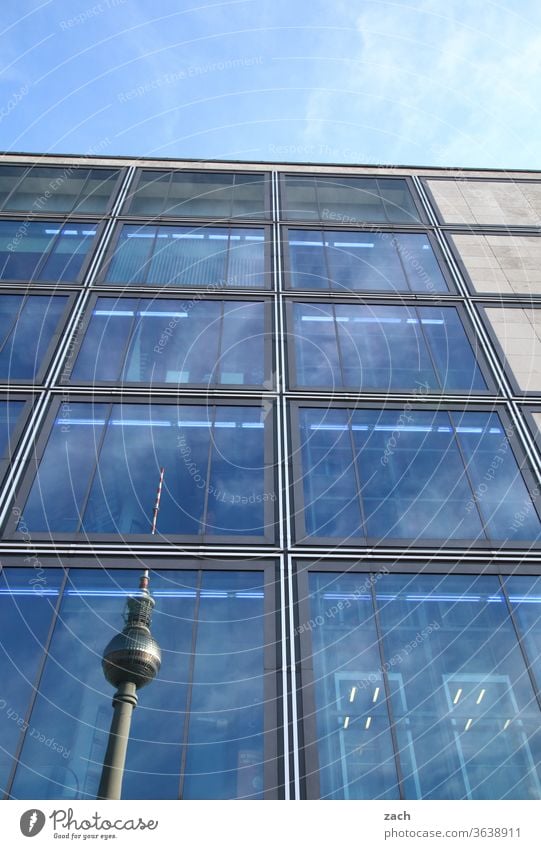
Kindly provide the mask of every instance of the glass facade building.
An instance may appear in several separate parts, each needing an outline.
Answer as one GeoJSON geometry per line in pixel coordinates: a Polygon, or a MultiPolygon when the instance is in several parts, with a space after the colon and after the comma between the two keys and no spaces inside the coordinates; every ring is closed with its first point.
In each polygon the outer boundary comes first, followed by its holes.
{"type": "Polygon", "coordinates": [[[122,795],[132,799],[541,799],[541,174],[399,168],[5,155],[0,166],[0,791],[5,799],[91,799],[96,797],[111,715],[112,689],[101,673],[102,650],[121,626],[125,600],[147,567],[156,604],[152,629],[164,653],[159,678],[141,693],[133,721],[122,795]],[[165,473],[156,535],[150,529],[161,468],[165,473]]]}

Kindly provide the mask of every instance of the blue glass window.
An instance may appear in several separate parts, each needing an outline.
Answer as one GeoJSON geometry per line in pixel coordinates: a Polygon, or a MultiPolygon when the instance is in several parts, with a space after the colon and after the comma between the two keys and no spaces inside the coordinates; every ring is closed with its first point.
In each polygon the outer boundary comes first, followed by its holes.
{"type": "MultiPolygon", "coordinates": [[[[133,715],[123,787],[124,799],[205,799],[262,798],[263,786],[263,684],[264,680],[263,573],[170,571],[152,574],[151,585],[156,604],[151,628],[162,649],[162,668],[156,680],[139,694],[139,703],[133,715]]],[[[111,718],[112,689],[102,676],[101,657],[105,645],[121,627],[125,599],[137,585],[137,573],[129,570],[71,569],[29,726],[36,729],[55,745],[44,745],[36,735],[27,733],[12,791],[14,798],[92,799],[96,797],[111,718]]],[[[28,654],[34,641],[25,633],[24,646],[28,654]]],[[[29,668],[20,646],[18,658],[29,668]]]]}
{"type": "Polygon", "coordinates": [[[271,420],[261,406],[186,406],[129,404],[119,405],[73,403],[56,418],[24,510],[24,520],[29,529],[36,531],[128,534],[148,534],[160,467],[166,468],[157,530],[163,535],[263,537],[269,520],[270,504],[274,499],[271,462],[265,453],[264,433],[271,420]]]}
{"type": "Polygon", "coordinates": [[[84,262],[93,244],[96,233],[96,225],[92,223],[72,222],[61,224],[57,222],[19,221],[2,220],[0,224],[0,279],[7,280],[35,282],[77,282],[84,262]]]}
{"type": "Polygon", "coordinates": [[[11,452],[10,440],[25,405],[24,401],[10,401],[1,399],[0,402],[0,458],[9,459],[11,452]]]}
{"type": "Polygon", "coordinates": [[[265,176],[261,174],[245,174],[229,172],[214,173],[210,172],[175,171],[176,172],[142,171],[136,189],[127,201],[126,211],[133,215],[182,217],[233,218],[261,218],[266,216],[266,203],[265,176]]]}
{"type": "Polygon", "coordinates": [[[300,386],[386,390],[403,389],[455,391],[483,390],[487,388],[456,309],[452,307],[444,308],[367,305],[293,303],[293,326],[296,360],[296,384],[300,386]]]}
{"type": "Polygon", "coordinates": [[[420,220],[406,181],[401,179],[380,179],[372,177],[314,176],[298,176],[288,175],[284,178],[285,188],[285,217],[290,220],[323,221],[346,224],[367,222],[380,223],[414,223],[420,220]]]}
{"type": "MultiPolygon", "coordinates": [[[[515,575],[506,579],[505,583],[511,607],[528,657],[532,672],[536,681],[537,690],[541,695],[541,578],[533,578],[515,575]]],[[[515,517],[515,522],[524,522],[524,510],[515,517]]]]}
{"type": "Polygon", "coordinates": [[[320,797],[324,799],[399,799],[399,793],[381,665],[368,575],[353,575],[341,576],[322,573],[310,575],[310,622],[299,624],[300,633],[308,629],[312,636],[319,766],[320,797]]]}
{"type": "Polygon", "coordinates": [[[265,305],[261,302],[202,300],[169,300],[98,298],[71,375],[72,381],[185,384],[262,385],[268,370],[265,366],[265,305]]]}
{"type": "Polygon", "coordinates": [[[305,524],[309,536],[340,538],[345,542],[352,538],[365,537],[387,539],[538,540],[541,530],[540,521],[498,415],[486,413],[407,410],[333,410],[301,409],[301,442],[305,524]],[[523,523],[515,522],[515,515],[520,509],[526,513],[523,523]]]}
{"type": "MultiPolygon", "coordinates": [[[[0,697],[0,793],[6,792],[7,784],[13,765],[13,760],[27,717],[27,713],[41,659],[57,601],[60,575],[59,570],[45,573],[37,560],[35,568],[2,569],[0,573],[0,677],[2,681],[2,691],[0,697]]],[[[27,732],[35,737],[44,729],[36,729],[30,722],[27,732]]]]}
{"type": "Polygon", "coordinates": [[[290,285],[294,288],[344,292],[351,291],[376,292],[412,292],[429,295],[438,292],[448,292],[448,287],[426,234],[412,233],[375,233],[369,232],[297,230],[289,228],[289,243],[290,285]]]}
{"type": "Polygon", "coordinates": [[[123,225],[114,254],[105,272],[105,282],[132,285],[206,287],[210,290],[226,288],[265,288],[265,230],[258,228],[247,228],[211,227],[197,228],[177,226],[155,226],[123,225]]]}
{"type": "Polygon", "coordinates": [[[59,332],[59,326],[65,311],[68,300],[66,296],[0,294],[0,378],[7,380],[33,380],[43,366],[44,358],[55,334],[59,332]]]}
{"type": "Polygon", "coordinates": [[[538,705],[497,578],[458,576],[363,574],[340,575],[323,573],[310,575],[311,619],[307,626],[312,636],[314,672],[318,718],[318,744],[322,796],[337,798],[387,798],[397,791],[390,759],[389,719],[394,721],[404,796],[409,799],[541,799],[541,736],[538,705]],[[375,590],[382,638],[382,655],[378,651],[373,619],[372,586],[375,590]],[[372,769],[380,757],[385,768],[372,769]],[[372,770],[375,774],[372,785],[369,777],[372,770]]]}
{"type": "Polygon", "coordinates": [[[120,172],[116,170],[85,168],[75,164],[61,167],[13,165],[0,167],[0,210],[5,211],[30,211],[34,213],[68,213],[75,212],[93,214],[106,212],[120,172]]]}

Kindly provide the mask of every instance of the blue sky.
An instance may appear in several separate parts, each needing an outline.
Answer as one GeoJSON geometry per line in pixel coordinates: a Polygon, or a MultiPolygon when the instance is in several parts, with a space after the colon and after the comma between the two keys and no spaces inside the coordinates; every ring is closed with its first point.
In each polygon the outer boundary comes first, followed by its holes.
{"type": "Polygon", "coordinates": [[[183,0],[2,0],[0,15],[0,150],[186,157],[520,168],[541,168],[541,3],[537,0],[395,0],[328,0],[237,0],[199,3],[183,0]]]}

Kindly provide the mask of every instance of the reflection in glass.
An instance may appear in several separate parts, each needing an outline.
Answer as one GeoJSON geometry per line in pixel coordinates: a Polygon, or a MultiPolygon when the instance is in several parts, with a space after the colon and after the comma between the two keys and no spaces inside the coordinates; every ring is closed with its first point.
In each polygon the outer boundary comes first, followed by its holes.
{"type": "Polygon", "coordinates": [[[346,224],[366,222],[383,223],[414,223],[420,220],[409,190],[406,180],[334,176],[319,176],[315,177],[286,175],[285,180],[285,217],[290,220],[316,220],[346,224]]]}
{"type": "Polygon", "coordinates": [[[43,360],[55,333],[58,332],[60,321],[64,313],[68,299],[66,296],[0,294],[0,378],[7,380],[30,380],[35,378],[43,365],[43,360]]]}
{"type": "Polygon", "coordinates": [[[317,625],[311,629],[314,671],[319,764],[320,796],[325,799],[399,799],[397,776],[390,734],[390,728],[368,579],[368,575],[342,576],[324,573],[311,573],[310,577],[311,619],[317,625]]]}
{"type": "Polygon", "coordinates": [[[142,171],[140,178],[135,191],[128,200],[127,211],[131,214],[154,216],[224,218],[265,218],[265,176],[261,174],[245,174],[229,172],[214,173],[210,172],[175,171],[176,172],[142,171]]]}
{"type": "Polygon", "coordinates": [[[541,799],[541,732],[539,728],[539,709],[497,577],[414,575],[379,575],[311,573],[310,577],[313,661],[318,715],[318,746],[322,796],[336,798],[382,798],[393,789],[391,758],[380,752],[381,747],[391,748],[383,674],[389,689],[405,799],[541,799]],[[383,662],[378,652],[370,587],[375,586],[383,646],[383,662]],[[389,764],[387,787],[380,764],[389,764]],[[370,780],[371,763],[375,763],[375,779],[370,780]]]}
{"type": "Polygon", "coordinates": [[[98,298],[71,376],[72,381],[140,383],[261,385],[265,378],[264,355],[264,304],[260,302],[201,300],[167,300],[98,298]]]}
{"type": "Polygon", "coordinates": [[[120,172],[115,170],[82,168],[75,164],[67,167],[41,166],[0,166],[0,210],[5,211],[38,211],[42,213],[66,213],[75,212],[91,214],[106,212],[120,172]]]}
{"type": "Polygon", "coordinates": [[[262,576],[255,573],[207,573],[203,575],[200,599],[187,750],[186,771],[182,796],[186,799],[262,798],[264,754],[263,742],[264,712],[263,672],[264,664],[263,597],[262,576]]]}
{"type": "Polygon", "coordinates": [[[378,583],[377,592],[386,658],[401,658],[395,681],[389,680],[407,797],[431,799],[528,799],[541,797],[540,773],[541,737],[539,730],[539,711],[497,578],[456,576],[386,576],[378,583]]]}
{"type": "Polygon", "coordinates": [[[160,468],[165,467],[165,484],[161,498],[158,531],[163,534],[178,534],[198,537],[226,535],[263,537],[265,530],[265,508],[274,496],[267,485],[272,464],[266,465],[264,450],[265,413],[260,406],[187,406],[129,404],[121,405],[74,403],[56,418],[34,482],[24,508],[24,523],[33,531],[138,534],[150,534],[150,519],[160,468]]]}
{"type": "Polygon", "coordinates": [[[3,220],[0,224],[0,280],[21,280],[33,282],[77,282],[85,259],[90,249],[96,234],[96,225],[91,223],[71,222],[65,225],[54,222],[27,222],[3,220]]]}
{"type": "MultiPolygon", "coordinates": [[[[0,698],[0,794],[6,792],[7,784],[13,765],[13,760],[27,716],[27,712],[57,599],[61,575],[60,570],[51,571],[46,574],[40,568],[3,568],[0,573],[0,679],[2,683],[0,698]]],[[[41,730],[29,725],[29,734],[39,734],[41,730]]],[[[54,742],[60,746],[59,734],[54,742]]],[[[62,751],[57,755],[62,759],[62,751]]]]}
{"type": "Polygon", "coordinates": [[[297,371],[296,384],[303,386],[369,389],[463,390],[484,391],[487,387],[475,360],[472,349],[455,308],[439,308],[371,305],[365,306],[345,304],[313,304],[293,303],[293,324],[297,371]]]}
{"type": "Polygon", "coordinates": [[[17,424],[25,404],[25,401],[14,401],[0,400],[0,458],[10,458],[11,452],[10,439],[17,424]]]}
{"type": "MultiPolygon", "coordinates": [[[[158,678],[139,695],[139,704],[134,712],[123,785],[123,799],[178,799],[182,787],[184,798],[261,798],[263,786],[263,573],[169,571],[152,574],[152,589],[156,602],[152,629],[162,648],[162,667],[158,678]]],[[[112,690],[103,677],[101,662],[102,649],[119,628],[125,598],[137,584],[137,572],[124,570],[71,569],[29,726],[36,729],[53,743],[44,745],[36,734],[27,733],[13,787],[13,798],[92,799],[96,796],[110,723],[112,690]]],[[[39,603],[34,596],[27,605],[37,620],[32,629],[40,628],[39,603]]],[[[24,670],[29,670],[29,662],[20,647],[16,656],[24,670]]],[[[28,625],[25,632],[26,655],[34,641],[28,638],[28,625]]],[[[29,697],[30,685],[24,691],[23,713],[29,697]]],[[[37,665],[40,654],[34,650],[37,665]]]]}
{"type": "Polygon", "coordinates": [[[109,283],[121,283],[129,285],[211,287],[218,290],[222,288],[265,288],[265,241],[264,230],[259,228],[200,227],[123,225],[115,252],[105,273],[105,281],[109,283]]]}
{"type": "Polygon", "coordinates": [[[537,540],[541,532],[540,521],[498,415],[485,413],[408,410],[335,410],[302,409],[300,413],[305,521],[308,535],[347,539],[362,537],[397,539],[460,539],[537,540]],[[524,522],[518,523],[513,519],[519,509],[525,510],[524,522]]]}
{"type": "Polygon", "coordinates": [[[363,232],[298,230],[289,228],[290,283],[293,288],[332,291],[397,292],[412,292],[429,295],[438,292],[447,292],[448,288],[426,233],[369,233],[363,232]]]}
{"type": "MultiPolygon", "coordinates": [[[[530,666],[536,682],[538,692],[541,694],[541,579],[515,575],[505,579],[505,585],[521,638],[529,659],[530,666]]],[[[524,508],[515,518],[516,522],[523,521],[524,508]]]]}

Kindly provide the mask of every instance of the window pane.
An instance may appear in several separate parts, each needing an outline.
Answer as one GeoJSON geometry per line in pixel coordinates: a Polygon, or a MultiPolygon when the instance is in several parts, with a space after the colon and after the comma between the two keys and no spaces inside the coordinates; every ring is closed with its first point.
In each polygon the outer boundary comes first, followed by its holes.
{"type": "Polygon", "coordinates": [[[74,382],[83,381],[92,382],[107,381],[114,382],[118,380],[121,374],[128,341],[133,330],[138,301],[134,299],[98,298],[71,374],[65,372],[64,377],[70,377],[74,382]]]}
{"type": "Polygon", "coordinates": [[[541,532],[540,521],[498,417],[482,413],[454,413],[411,410],[351,410],[301,410],[302,464],[307,533],[343,538],[363,535],[363,526],[357,508],[351,513],[359,488],[367,537],[392,539],[483,539],[487,537],[499,540],[522,539],[537,540],[541,532]],[[517,520],[517,507],[525,514],[522,522],[517,520]]]}
{"type": "Polygon", "coordinates": [[[330,177],[302,177],[287,175],[285,179],[286,192],[285,217],[289,219],[304,220],[325,220],[337,223],[383,222],[396,223],[416,222],[420,220],[405,180],[334,176],[330,177]]]}
{"type": "Polygon", "coordinates": [[[265,218],[265,177],[261,174],[247,174],[177,171],[172,173],[162,172],[143,171],[136,190],[128,203],[128,211],[133,214],[152,215],[164,215],[180,217],[205,217],[214,219],[235,217],[244,218],[265,218]]]}
{"type": "Polygon", "coordinates": [[[541,692],[541,579],[535,577],[513,576],[506,579],[505,583],[511,605],[528,658],[528,662],[533,672],[537,685],[538,692],[541,692]]]}
{"type": "Polygon", "coordinates": [[[351,438],[348,426],[349,415],[347,410],[300,410],[304,501],[304,513],[307,535],[340,537],[345,540],[364,535],[360,502],[353,459],[351,438]]]}
{"type": "Polygon", "coordinates": [[[537,540],[540,532],[540,520],[528,491],[499,416],[479,413],[455,413],[451,416],[455,425],[457,436],[463,452],[474,493],[467,505],[467,510],[473,510],[473,501],[481,513],[489,535],[497,539],[537,540]]]}
{"type": "Polygon", "coordinates": [[[310,577],[310,623],[301,623],[298,630],[309,630],[312,637],[320,784],[320,797],[326,799],[399,799],[397,776],[391,740],[388,714],[370,592],[369,575],[337,575],[313,572],[310,577]]]}
{"type": "Polygon", "coordinates": [[[476,511],[467,512],[466,506],[471,496],[471,491],[447,413],[411,411],[405,414],[401,411],[357,410],[352,413],[352,425],[366,517],[367,535],[385,538],[457,539],[484,538],[483,527],[476,511]]]}
{"type": "MultiPolygon", "coordinates": [[[[32,735],[27,734],[12,793],[16,798],[93,799],[97,792],[112,714],[111,698],[114,691],[102,675],[101,658],[106,644],[123,626],[122,617],[126,596],[136,590],[139,574],[134,571],[84,569],[71,571],[31,720],[31,725],[63,747],[63,752],[44,745],[32,735]]],[[[133,715],[123,786],[123,798],[138,798],[177,799],[189,676],[190,655],[197,580],[194,572],[168,572],[163,575],[152,573],[152,591],[157,601],[151,629],[162,650],[162,670],[154,682],[139,693],[139,701],[133,715]]]]}
{"type": "MultiPolygon", "coordinates": [[[[2,682],[2,692],[0,700],[0,793],[7,791],[7,783],[13,764],[13,759],[27,712],[57,598],[61,574],[59,570],[45,572],[39,565],[35,568],[4,568],[0,573],[0,675],[2,682]]],[[[28,734],[35,737],[46,730],[29,723],[28,734]]],[[[53,752],[51,744],[61,745],[58,737],[47,746],[52,757],[59,757],[61,761],[63,753],[53,752]]]]}
{"type": "Polygon", "coordinates": [[[20,165],[17,175],[13,174],[14,168],[10,167],[10,175],[4,184],[7,189],[10,182],[15,188],[11,195],[5,199],[3,209],[7,211],[37,211],[41,213],[54,212],[66,213],[76,211],[93,214],[106,211],[119,174],[118,170],[94,169],[82,168],[77,165],[68,165],[64,167],[50,167],[36,166],[29,168],[20,165]]]}
{"type": "Polygon", "coordinates": [[[408,308],[404,306],[303,304],[295,303],[293,307],[298,385],[350,387],[357,389],[407,389],[484,390],[486,385],[477,366],[471,347],[455,308],[408,308]]]}
{"type": "Polygon", "coordinates": [[[0,278],[6,280],[45,281],[52,282],[77,281],[81,268],[96,235],[96,226],[91,223],[70,222],[68,226],[53,222],[21,222],[4,220],[0,222],[0,278]]]}
{"type": "Polygon", "coordinates": [[[164,210],[168,193],[171,176],[170,172],[153,172],[147,171],[142,173],[137,189],[129,199],[127,211],[135,215],[160,215],[164,210]]]}
{"type": "Polygon", "coordinates": [[[264,734],[264,630],[263,626],[264,602],[264,589],[261,576],[256,573],[207,573],[203,577],[200,600],[185,780],[183,799],[208,799],[263,798],[264,734]]]}
{"type": "Polygon", "coordinates": [[[262,536],[265,530],[265,503],[274,500],[274,493],[264,489],[264,412],[259,408],[217,407],[211,445],[209,490],[206,518],[206,533],[214,535],[227,535],[262,536]]]}
{"type": "Polygon", "coordinates": [[[26,526],[33,531],[77,532],[84,499],[91,475],[95,466],[95,458],[102,436],[108,409],[106,404],[89,405],[79,403],[63,405],[56,418],[18,527],[19,532],[26,526]]]}
{"type": "Polygon", "coordinates": [[[340,291],[395,292],[414,292],[430,294],[441,291],[446,292],[448,288],[426,234],[382,233],[371,233],[340,231],[306,231],[289,229],[289,248],[291,284],[293,288],[316,289],[329,289],[340,291]]]}
{"type": "Polygon", "coordinates": [[[19,421],[19,418],[25,405],[25,401],[12,401],[0,400],[0,458],[10,458],[12,448],[10,441],[13,432],[19,421]]]}
{"type": "Polygon", "coordinates": [[[264,327],[264,303],[159,299],[132,299],[98,298],[72,374],[72,380],[147,383],[190,384],[263,385],[265,374],[264,327]]]}
{"type": "Polygon", "coordinates": [[[435,308],[423,307],[417,309],[418,321],[434,362],[439,384],[442,389],[480,391],[486,390],[487,386],[477,365],[474,354],[458,313],[454,308],[435,308]]]}
{"type": "Polygon", "coordinates": [[[264,536],[266,503],[276,498],[266,481],[269,477],[264,460],[264,423],[271,420],[261,407],[215,407],[128,404],[111,406],[101,405],[72,404],[64,415],[57,418],[24,510],[24,518],[28,527],[35,531],[140,534],[150,533],[152,512],[161,466],[166,469],[157,530],[163,534],[214,535],[219,534],[264,536]]]}
{"type": "Polygon", "coordinates": [[[43,364],[43,359],[64,313],[68,298],[63,296],[40,296],[2,295],[0,297],[0,376],[6,379],[17,380],[30,380],[36,376],[43,364]]]}
{"type": "Polygon", "coordinates": [[[221,384],[263,385],[265,374],[264,366],[265,356],[264,303],[222,302],[224,311],[223,318],[223,328],[220,342],[219,375],[218,379],[221,384]]]}
{"type": "Polygon", "coordinates": [[[296,362],[296,384],[303,386],[326,387],[341,387],[344,381],[338,348],[337,327],[333,306],[328,304],[301,304],[296,303],[292,304],[294,319],[294,342],[296,362]]]}
{"type": "Polygon", "coordinates": [[[491,577],[384,575],[376,587],[386,660],[389,665],[389,682],[407,799],[529,799],[541,797],[541,734],[539,730],[539,711],[497,578],[491,577]]]}
{"type": "Polygon", "coordinates": [[[117,246],[105,275],[105,282],[133,284],[208,287],[209,291],[226,287],[265,287],[265,239],[263,229],[220,228],[214,227],[196,228],[172,226],[156,227],[133,225],[123,225],[117,246]]]}

